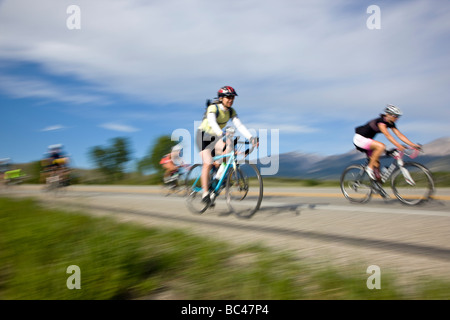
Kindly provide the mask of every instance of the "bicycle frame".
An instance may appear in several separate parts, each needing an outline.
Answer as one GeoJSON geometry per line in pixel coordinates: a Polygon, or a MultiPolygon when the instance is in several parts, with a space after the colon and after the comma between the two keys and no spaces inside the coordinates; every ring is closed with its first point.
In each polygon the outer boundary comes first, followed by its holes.
{"type": "Polygon", "coordinates": [[[383,158],[392,158],[390,165],[385,172],[381,172],[381,176],[378,181],[370,179],[367,175],[366,170],[369,160],[367,157],[364,164],[357,165],[353,164],[344,169],[340,179],[341,189],[345,197],[352,202],[364,203],[369,200],[373,192],[380,194],[385,200],[391,198],[381,185],[390,180],[390,185],[395,196],[403,203],[409,205],[415,205],[428,200],[434,191],[434,182],[430,171],[424,166],[416,162],[403,161],[404,154],[413,159],[418,155],[419,151],[412,151],[412,154],[409,153],[410,150],[400,151],[396,149],[388,150],[383,158]]]}
{"type": "Polygon", "coordinates": [[[240,218],[250,218],[259,210],[263,195],[263,184],[261,175],[256,165],[248,163],[245,159],[258,145],[257,140],[252,142],[242,141],[238,141],[239,137],[233,137],[234,130],[227,130],[226,141],[227,148],[232,150],[228,152],[212,157],[212,160],[217,162],[222,160],[219,171],[223,171],[220,177],[213,177],[214,170],[210,170],[209,179],[209,197],[204,200],[203,193],[205,186],[201,184],[203,174],[204,164],[195,164],[191,169],[186,179],[188,186],[188,190],[187,205],[190,211],[196,214],[202,214],[209,208],[214,208],[216,199],[224,189],[225,191],[225,201],[229,210],[240,218]],[[258,182],[252,193],[248,198],[250,184],[248,178],[254,175],[258,182]],[[242,147],[237,145],[251,145],[251,147],[242,147]],[[244,156],[242,160],[240,156],[244,156]]]}
{"type": "Polygon", "coordinates": [[[385,173],[381,174],[381,183],[384,184],[391,176],[396,169],[399,168],[408,184],[412,185],[416,184],[406,168],[404,168],[404,164],[403,157],[406,154],[395,149],[386,152],[386,156],[384,156],[385,159],[386,157],[393,158],[392,162],[385,173]]]}
{"type": "MultiPolygon", "coordinates": [[[[225,178],[227,178],[229,170],[229,169],[232,165],[235,170],[236,168],[236,164],[235,160],[236,158],[235,154],[235,150],[231,151],[231,152],[213,157],[213,161],[214,161],[228,157],[229,157],[228,161],[227,162],[223,173],[217,184],[213,189],[214,193],[218,194],[219,193],[223,183],[224,183],[225,178]]],[[[199,175],[196,180],[195,179],[193,186],[197,185],[198,182],[201,177],[201,175],[199,175]]],[[[197,187],[193,190],[196,192],[200,192],[201,191],[201,187],[197,187]]]]}

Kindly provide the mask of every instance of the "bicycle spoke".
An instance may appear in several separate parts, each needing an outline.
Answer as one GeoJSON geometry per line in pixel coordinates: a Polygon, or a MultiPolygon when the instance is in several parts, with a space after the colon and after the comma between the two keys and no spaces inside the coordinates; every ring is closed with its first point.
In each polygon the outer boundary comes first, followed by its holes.
{"type": "Polygon", "coordinates": [[[359,165],[351,165],[345,169],[341,177],[340,181],[341,189],[344,195],[348,200],[352,202],[363,203],[369,201],[372,194],[372,190],[370,178],[366,173],[363,166],[359,165]]]}
{"type": "Polygon", "coordinates": [[[424,201],[428,200],[431,195],[434,191],[434,182],[430,172],[423,166],[417,163],[411,162],[406,162],[404,166],[393,173],[391,180],[391,185],[394,193],[399,200],[405,204],[412,205],[416,205],[424,201]]]}
{"type": "Polygon", "coordinates": [[[200,180],[202,169],[202,165],[198,164],[194,164],[191,168],[187,174],[185,182],[187,195],[186,203],[190,211],[197,214],[201,214],[206,211],[208,207],[207,203],[202,202],[202,196],[201,198],[202,193],[201,180],[200,180]]]}
{"type": "Polygon", "coordinates": [[[237,170],[231,169],[227,181],[226,189],[227,203],[230,210],[237,216],[241,218],[250,218],[259,210],[263,195],[263,185],[261,176],[255,165],[248,164],[243,164],[237,167],[237,170]]]}

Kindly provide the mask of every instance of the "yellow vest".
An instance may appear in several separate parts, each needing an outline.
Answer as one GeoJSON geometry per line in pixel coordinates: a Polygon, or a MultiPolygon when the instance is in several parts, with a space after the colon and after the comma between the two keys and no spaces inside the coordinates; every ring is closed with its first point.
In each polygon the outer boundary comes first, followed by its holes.
{"type": "Polygon", "coordinates": [[[237,115],[236,111],[232,108],[229,109],[231,110],[226,111],[219,107],[219,105],[213,104],[208,107],[203,120],[199,128],[203,131],[211,135],[215,135],[215,134],[211,127],[207,118],[207,114],[212,112],[216,114],[216,120],[220,128],[223,129],[231,118],[235,117],[237,115]]]}

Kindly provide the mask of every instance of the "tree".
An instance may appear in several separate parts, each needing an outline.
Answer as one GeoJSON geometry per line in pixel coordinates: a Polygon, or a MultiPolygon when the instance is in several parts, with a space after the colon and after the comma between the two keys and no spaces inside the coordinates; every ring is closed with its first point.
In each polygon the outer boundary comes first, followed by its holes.
{"type": "Polygon", "coordinates": [[[125,168],[126,163],[131,160],[130,156],[131,152],[129,146],[129,142],[127,138],[119,137],[111,140],[111,145],[106,147],[96,146],[91,148],[88,153],[90,157],[100,171],[111,179],[114,180],[120,180],[123,176],[125,168]]]}
{"type": "Polygon", "coordinates": [[[165,135],[158,137],[152,147],[144,158],[138,162],[138,172],[142,173],[149,170],[155,170],[158,176],[162,177],[164,170],[159,162],[164,155],[171,152],[172,147],[177,144],[175,141],[172,141],[170,135],[165,135]]]}

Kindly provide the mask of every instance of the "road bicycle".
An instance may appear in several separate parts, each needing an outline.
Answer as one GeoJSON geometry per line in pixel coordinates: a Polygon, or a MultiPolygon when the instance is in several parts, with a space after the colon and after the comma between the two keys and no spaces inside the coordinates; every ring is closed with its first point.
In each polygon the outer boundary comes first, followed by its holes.
{"type": "Polygon", "coordinates": [[[27,177],[27,175],[23,173],[21,169],[16,169],[14,170],[10,170],[4,173],[4,180],[5,186],[10,186],[22,184],[27,177]]]}
{"type": "Polygon", "coordinates": [[[233,149],[231,152],[213,157],[214,161],[224,159],[223,169],[223,173],[219,178],[214,178],[218,170],[214,165],[210,173],[210,181],[209,185],[210,197],[210,201],[206,202],[202,201],[202,189],[201,182],[202,164],[194,164],[189,171],[186,180],[189,192],[187,199],[187,205],[190,211],[197,214],[202,214],[209,208],[215,207],[217,199],[223,190],[225,190],[226,203],[229,210],[239,218],[250,218],[259,210],[263,196],[263,181],[257,166],[249,162],[246,158],[255,148],[249,141],[238,141],[239,137],[233,138],[234,132],[234,128],[225,128],[227,143],[232,143],[233,149]],[[243,147],[250,145],[252,147],[243,147]]]}
{"type": "Polygon", "coordinates": [[[188,195],[186,181],[187,174],[192,166],[185,164],[179,166],[177,171],[167,178],[163,179],[163,191],[166,196],[174,194],[179,193],[184,196],[188,195]]]}
{"type": "Polygon", "coordinates": [[[58,168],[54,167],[46,170],[42,173],[45,175],[45,184],[42,190],[46,192],[51,192],[56,195],[61,192],[66,191],[66,189],[70,184],[70,180],[71,170],[67,168],[58,168]]]}
{"type": "Polygon", "coordinates": [[[404,204],[409,205],[417,205],[428,200],[435,191],[435,184],[431,172],[423,165],[416,162],[407,162],[403,161],[404,154],[413,159],[422,151],[416,150],[405,146],[406,148],[405,153],[395,149],[385,151],[386,155],[379,160],[386,159],[391,160],[391,164],[376,172],[377,180],[373,180],[367,175],[366,168],[370,160],[368,154],[363,164],[356,164],[348,166],[343,172],[340,179],[340,183],[341,189],[344,195],[349,201],[359,203],[365,203],[369,201],[373,193],[378,193],[384,199],[390,199],[389,195],[382,186],[385,182],[389,181],[392,190],[396,198],[404,204]]]}

